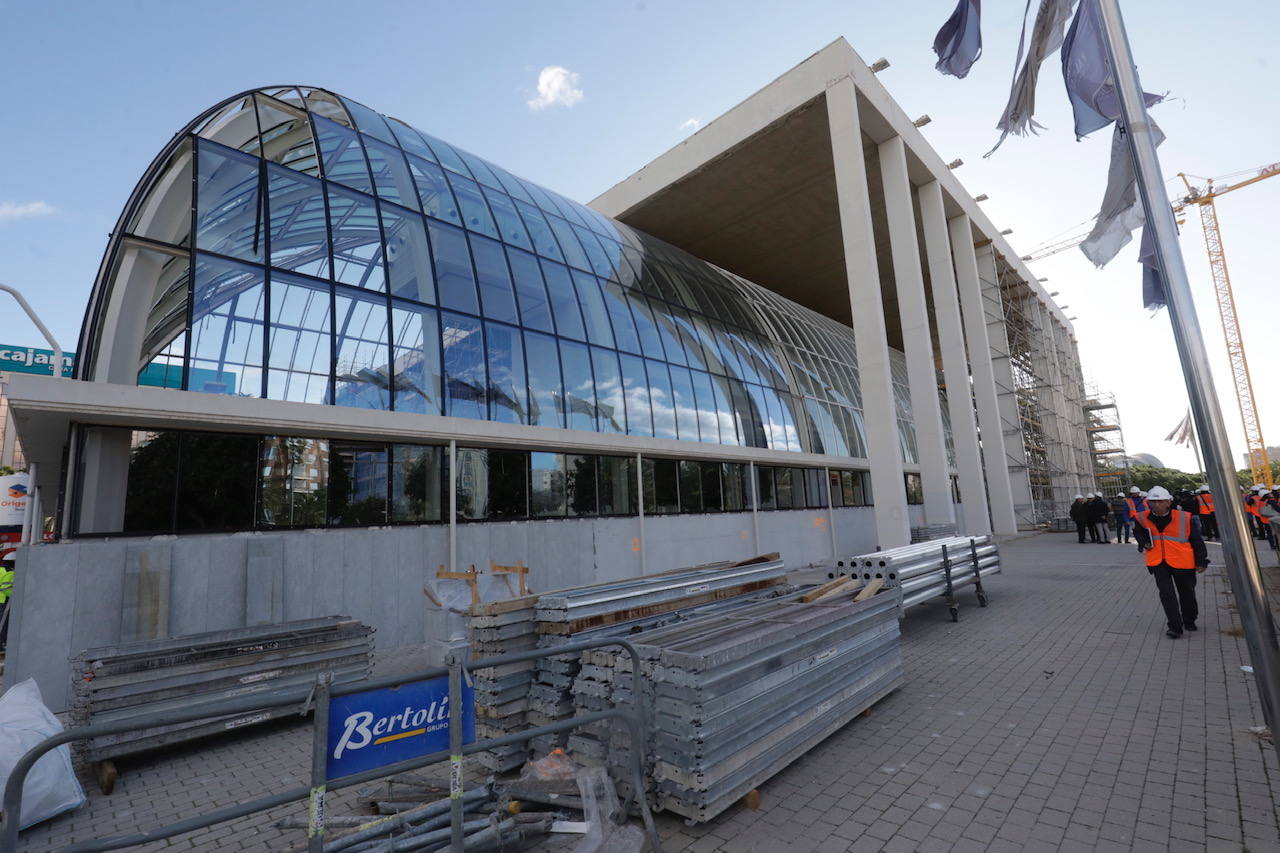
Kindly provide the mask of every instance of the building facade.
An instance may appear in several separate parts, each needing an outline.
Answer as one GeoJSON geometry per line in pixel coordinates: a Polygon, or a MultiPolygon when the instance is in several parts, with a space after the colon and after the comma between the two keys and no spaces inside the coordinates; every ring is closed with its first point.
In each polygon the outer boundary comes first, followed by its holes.
{"type": "MultiPolygon", "coordinates": [[[[1005,534],[1037,519],[1002,308],[1010,298],[1034,301],[1046,340],[1032,355],[1066,374],[1079,371],[1069,325],[852,50],[841,39],[587,207],[369,107],[320,88],[276,87],[238,94],[191,121],[154,160],[122,212],[86,310],[74,380],[11,376],[7,393],[40,496],[63,542],[22,551],[10,673],[37,675],[56,706],[67,654],[103,643],[341,612],[375,623],[380,648],[395,649],[438,639],[445,621],[420,592],[438,570],[525,562],[539,590],[778,550],[791,566],[821,564],[860,550],[906,543],[913,525],[1005,534]],[[734,209],[722,195],[768,158],[814,174],[791,177],[806,203],[779,187],[759,186],[734,209]],[[719,224],[735,216],[754,225],[729,234],[719,224]]],[[[1057,477],[1069,477],[1069,457],[1090,458],[1062,418],[1057,477]]]]}

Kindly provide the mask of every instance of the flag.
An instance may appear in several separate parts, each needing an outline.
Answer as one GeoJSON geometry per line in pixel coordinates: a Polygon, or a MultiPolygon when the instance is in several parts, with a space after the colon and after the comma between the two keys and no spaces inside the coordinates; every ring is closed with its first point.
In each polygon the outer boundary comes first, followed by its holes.
{"type": "Polygon", "coordinates": [[[997,129],[1002,131],[1000,139],[985,156],[989,156],[1000,146],[1010,133],[1021,136],[1044,128],[1032,119],[1035,106],[1035,93],[1040,67],[1044,60],[1062,45],[1066,26],[1076,0],[1040,0],[1024,64],[1023,52],[1026,41],[1025,14],[1031,4],[1029,0],[1024,12],[1024,26],[1015,66],[1021,65],[1015,76],[1006,107],[997,124],[997,129]]]}
{"type": "MultiPolygon", "coordinates": [[[[1062,65],[1065,86],[1073,109],[1077,140],[1120,119],[1121,108],[1103,38],[1103,25],[1097,3],[1092,0],[1083,0],[1062,45],[1062,65]]],[[[1148,108],[1161,101],[1164,97],[1144,92],[1144,99],[1148,108]]]]}
{"type": "Polygon", "coordinates": [[[1192,424],[1190,411],[1188,410],[1185,416],[1165,438],[1164,441],[1173,443],[1176,445],[1183,445],[1191,447],[1193,441],[1192,424]]]}
{"type": "Polygon", "coordinates": [[[1145,307],[1154,310],[1167,305],[1163,274],[1160,268],[1151,227],[1148,222],[1144,226],[1140,243],[1139,260],[1143,268],[1143,298],[1145,307]]]}
{"type": "MultiPolygon", "coordinates": [[[[1080,246],[1082,252],[1097,266],[1102,267],[1132,240],[1131,231],[1145,222],[1145,216],[1137,196],[1136,171],[1127,135],[1123,127],[1118,124],[1114,127],[1108,178],[1101,207],[1092,230],[1080,246]]],[[[1158,146],[1164,141],[1164,134],[1155,122],[1150,121],[1153,142],[1158,146]]]]}
{"type": "Polygon", "coordinates": [[[935,36],[933,49],[939,58],[935,67],[939,72],[962,78],[966,77],[970,69],[980,56],[982,51],[980,24],[980,0],[959,0],[957,7],[935,36]]]}

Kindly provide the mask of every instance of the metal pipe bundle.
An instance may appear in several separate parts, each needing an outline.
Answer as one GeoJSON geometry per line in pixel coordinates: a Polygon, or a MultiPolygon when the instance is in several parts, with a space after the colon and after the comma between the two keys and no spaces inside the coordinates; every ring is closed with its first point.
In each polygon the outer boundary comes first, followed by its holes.
{"type": "MultiPolygon", "coordinates": [[[[652,761],[651,794],[663,807],[696,821],[710,820],[903,683],[898,621],[902,593],[891,589],[858,603],[849,598],[814,604],[799,603],[798,594],[630,637],[645,661],[638,680],[625,657],[599,649],[585,657],[589,664],[608,660],[615,694],[633,691],[637,682],[655,725],[647,751],[652,761]]],[[[614,740],[611,764],[625,758],[614,740]]]]}
{"type": "MultiPolygon", "coordinates": [[[[981,577],[1001,570],[998,548],[987,536],[975,537],[950,537],[856,556],[847,559],[851,564],[860,566],[863,579],[883,578],[887,583],[902,589],[904,609],[948,593],[947,569],[943,558],[950,566],[950,590],[970,584],[976,584],[981,577]]],[[[980,594],[980,602],[986,597],[980,594]]]]}

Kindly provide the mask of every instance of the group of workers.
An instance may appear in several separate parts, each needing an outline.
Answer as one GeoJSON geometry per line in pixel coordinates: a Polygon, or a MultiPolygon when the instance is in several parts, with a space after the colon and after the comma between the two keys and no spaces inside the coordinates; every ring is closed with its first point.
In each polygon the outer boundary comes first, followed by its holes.
{"type": "MultiPolygon", "coordinates": [[[[1198,607],[1194,591],[1197,574],[1204,572],[1209,563],[1205,539],[1220,539],[1213,496],[1207,486],[1194,491],[1182,490],[1175,496],[1162,486],[1154,486],[1146,493],[1135,486],[1108,502],[1097,493],[1076,496],[1069,514],[1077,526],[1078,542],[1104,543],[1111,542],[1106,519],[1113,518],[1117,544],[1129,543],[1131,532],[1139,552],[1145,554],[1146,567],[1155,580],[1167,622],[1166,636],[1179,639],[1185,631],[1197,631],[1198,607]]],[[[1256,484],[1243,495],[1244,506],[1254,538],[1268,541],[1273,549],[1280,540],[1280,488],[1256,484]]]]}

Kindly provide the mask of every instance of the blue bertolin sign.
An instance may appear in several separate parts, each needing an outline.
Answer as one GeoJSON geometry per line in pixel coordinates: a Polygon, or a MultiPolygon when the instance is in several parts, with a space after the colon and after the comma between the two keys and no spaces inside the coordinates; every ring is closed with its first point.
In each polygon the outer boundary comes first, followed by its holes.
{"type": "MultiPolygon", "coordinates": [[[[384,766],[449,748],[449,716],[448,677],[410,683],[396,688],[369,691],[337,697],[330,700],[329,710],[327,779],[333,779],[384,766]]],[[[475,741],[474,689],[463,681],[463,743],[475,741]]]]}

